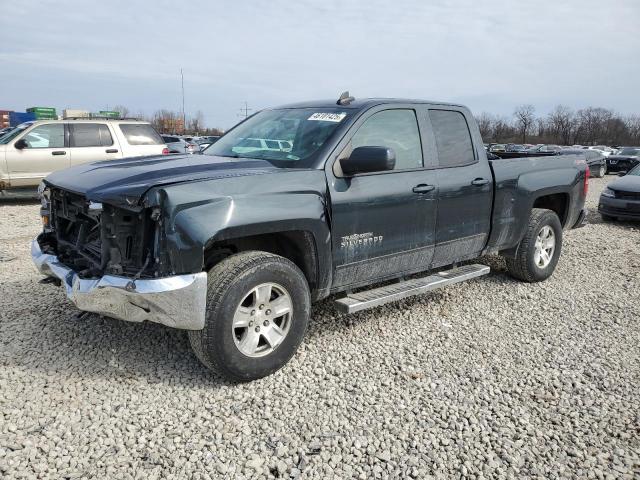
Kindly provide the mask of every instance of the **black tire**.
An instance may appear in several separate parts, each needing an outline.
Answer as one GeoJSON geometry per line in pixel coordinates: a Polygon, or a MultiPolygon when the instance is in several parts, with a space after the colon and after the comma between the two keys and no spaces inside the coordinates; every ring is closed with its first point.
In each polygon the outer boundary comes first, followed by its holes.
{"type": "Polygon", "coordinates": [[[601,217],[604,222],[610,222],[615,220],[615,217],[613,217],[609,215],[601,214],[601,217]]]}
{"type": "Polygon", "coordinates": [[[598,178],[603,178],[606,174],[606,167],[601,165],[598,171],[597,175],[594,175],[598,178]]]}
{"type": "Polygon", "coordinates": [[[231,256],[214,266],[208,273],[207,309],[204,330],[189,331],[189,337],[192,348],[200,361],[207,367],[220,373],[225,377],[233,381],[249,381],[272,374],[286,364],[297,350],[304,336],[310,316],[310,294],[305,276],[296,265],[287,259],[273,254],[257,251],[248,251],[231,256]],[[269,282],[277,283],[285,288],[291,299],[292,307],[289,330],[282,342],[272,351],[264,356],[252,357],[245,355],[236,344],[232,327],[233,317],[236,310],[248,292],[257,286],[269,282]]]}
{"type": "Polygon", "coordinates": [[[544,209],[534,208],[531,213],[528,226],[524,236],[520,242],[514,257],[505,259],[508,271],[514,278],[527,282],[539,282],[544,280],[551,276],[556,267],[561,253],[562,239],[562,227],[559,219],[556,213],[550,210],[544,209]],[[555,248],[552,255],[551,260],[544,268],[538,266],[534,259],[536,238],[540,232],[546,225],[552,229],[555,236],[555,248]]]}

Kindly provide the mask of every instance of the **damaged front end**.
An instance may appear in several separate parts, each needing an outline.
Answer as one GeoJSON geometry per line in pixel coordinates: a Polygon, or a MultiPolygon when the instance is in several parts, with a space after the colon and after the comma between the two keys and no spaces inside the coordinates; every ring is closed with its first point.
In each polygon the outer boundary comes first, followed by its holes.
{"type": "Polygon", "coordinates": [[[135,205],[129,209],[90,201],[81,195],[60,189],[42,189],[43,205],[41,211],[44,227],[43,233],[32,243],[32,258],[39,270],[45,275],[59,279],[64,287],[68,297],[80,309],[124,320],[139,322],[147,320],[178,328],[197,330],[203,328],[206,299],[206,273],[171,275],[169,264],[154,254],[161,239],[161,216],[158,209],[145,208],[135,205]]]}

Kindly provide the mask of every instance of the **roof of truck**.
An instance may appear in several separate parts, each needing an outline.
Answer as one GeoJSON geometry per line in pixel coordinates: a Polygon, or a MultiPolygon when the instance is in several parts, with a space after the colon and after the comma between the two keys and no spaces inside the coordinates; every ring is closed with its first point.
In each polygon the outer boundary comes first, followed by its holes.
{"type": "Polygon", "coordinates": [[[397,98],[366,98],[360,99],[356,99],[347,104],[338,104],[337,99],[300,102],[273,107],[274,109],[291,108],[339,108],[359,110],[369,108],[376,105],[385,104],[425,104],[447,106],[460,107],[464,108],[463,105],[446,102],[440,102],[425,100],[397,98]]]}

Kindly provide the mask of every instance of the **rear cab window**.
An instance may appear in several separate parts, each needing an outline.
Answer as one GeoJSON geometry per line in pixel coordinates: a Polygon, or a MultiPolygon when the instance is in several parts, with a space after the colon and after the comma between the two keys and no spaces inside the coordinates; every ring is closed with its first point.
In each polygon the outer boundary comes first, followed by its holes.
{"type": "Polygon", "coordinates": [[[121,123],[119,127],[129,145],[161,145],[165,143],[162,138],[150,124],[131,124],[121,123]]]}
{"type": "Polygon", "coordinates": [[[476,162],[471,136],[468,125],[464,116],[461,112],[450,110],[433,110],[429,109],[429,116],[435,137],[439,166],[443,168],[469,165],[476,162]]]}

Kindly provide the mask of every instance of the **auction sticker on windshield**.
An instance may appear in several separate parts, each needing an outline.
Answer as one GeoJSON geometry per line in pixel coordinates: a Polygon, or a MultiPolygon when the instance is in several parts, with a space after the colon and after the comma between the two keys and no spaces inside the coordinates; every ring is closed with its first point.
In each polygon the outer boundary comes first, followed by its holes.
{"type": "Polygon", "coordinates": [[[315,113],[310,116],[307,120],[322,121],[334,122],[338,123],[342,121],[346,116],[346,112],[340,113],[315,113]]]}

